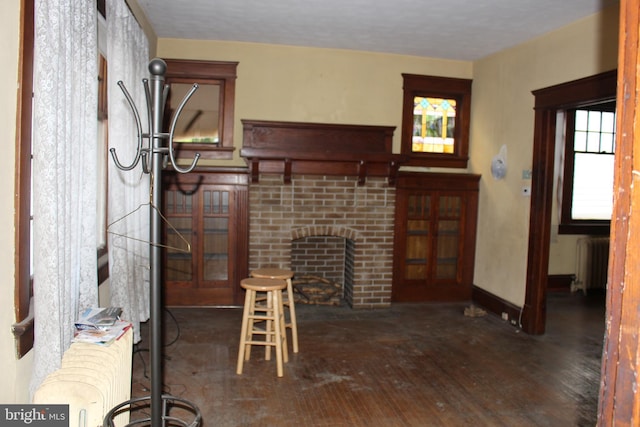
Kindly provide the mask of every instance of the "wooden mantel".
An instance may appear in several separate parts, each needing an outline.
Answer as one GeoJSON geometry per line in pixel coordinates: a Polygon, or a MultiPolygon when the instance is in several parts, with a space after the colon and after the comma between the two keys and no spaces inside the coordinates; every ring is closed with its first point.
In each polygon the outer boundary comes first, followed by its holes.
{"type": "Polygon", "coordinates": [[[392,140],[395,127],[271,121],[243,120],[243,146],[239,154],[244,157],[250,168],[252,182],[258,182],[260,174],[283,174],[284,183],[290,183],[293,174],[358,176],[358,185],[364,185],[368,176],[386,176],[390,185],[394,185],[397,172],[401,163],[407,161],[406,156],[392,153],[392,140]]]}

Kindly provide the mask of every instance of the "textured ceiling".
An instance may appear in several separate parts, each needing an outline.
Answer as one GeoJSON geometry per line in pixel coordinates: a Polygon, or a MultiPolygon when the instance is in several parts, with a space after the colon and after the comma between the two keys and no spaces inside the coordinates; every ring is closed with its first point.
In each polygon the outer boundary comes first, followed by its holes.
{"type": "Polygon", "coordinates": [[[177,38],[250,42],[382,52],[460,60],[475,60],[528,40],[586,17],[619,2],[618,0],[362,0],[137,0],[159,38],[177,38]]]}

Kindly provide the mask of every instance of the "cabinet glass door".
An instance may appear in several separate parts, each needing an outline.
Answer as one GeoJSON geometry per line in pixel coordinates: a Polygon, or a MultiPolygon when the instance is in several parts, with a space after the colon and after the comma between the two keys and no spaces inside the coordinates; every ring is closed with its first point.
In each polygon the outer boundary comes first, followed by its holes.
{"type": "Polygon", "coordinates": [[[445,195],[438,196],[438,214],[436,248],[435,277],[438,279],[447,279],[456,280],[458,272],[458,262],[461,251],[460,244],[460,227],[462,216],[462,200],[461,196],[445,195]]]}
{"type": "Polygon", "coordinates": [[[415,280],[426,279],[428,276],[428,271],[430,255],[431,201],[431,196],[427,194],[414,193],[409,195],[408,199],[408,203],[405,263],[405,275],[406,279],[415,280]]]}
{"type": "Polygon", "coordinates": [[[229,192],[218,190],[203,190],[203,213],[204,219],[203,242],[203,279],[206,281],[227,280],[229,273],[228,269],[229,255],[229,192]]]}
{"type": "Polygon", "coordinates": [[[192,237],[193,221],[192,217],[193,205],[193,197],[189,194],[185,194],[179,191],[165,191],[166,204],[165,216],[170,226],[166,226],[166,263],[165,270],[166,280],[173,281],[191,281],[193,277],[193,267],[192,252],[187,249],[192,243],[192,237]]]}

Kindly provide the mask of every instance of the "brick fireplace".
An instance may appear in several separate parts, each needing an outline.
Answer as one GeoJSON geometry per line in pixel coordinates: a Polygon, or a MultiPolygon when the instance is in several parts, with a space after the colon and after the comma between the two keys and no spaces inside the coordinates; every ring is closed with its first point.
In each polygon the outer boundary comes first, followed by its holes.
{"type": "Polygon", "coordinates": [[[403,156],[391,154],[392,127],[251,121],[243,120],[244,130],[242,155],[249,165],[251,176],[249,191],[249,268],[274,267],[293,269],[296,274],[308,273],[312,263],[300,264],[292,265],[292,244],[304,239],[305,251],[319,253],[323,257],[314,261],[313,274],[328,275],[342,280],[344,301],[353,308],[381,308],[390,306],[392,285],[395,200],[394,179],[403,156]],[[339,246],[333,238],[343,241],[345,252],[335,253],[339,246]],[[343,264],[342,271],[336,273],[336,264],[343,264]],[[332,252],[338,260],[330,258],[332,252]]]}
{"type": "MultiPolygon", "coordinates": [[[[391,300],[395,188],[388,185],[385,178],[368,178],[366,185],[358,186],[356,177],[310,176],[293,176],[291,183],[285,186],[280,176],[261,176],[259,182],[251,184],[249,190],[250,222],[249,255],[249,268],[269,267],[292,268],[292,242],[302,238],[328,236],[344,238],[348,244],[353,245],[353,259],[346,263],[342,276],[343,284],[343,297],[346,303],[355,308],[387,307],[391,300]]],[[[323,274],[320,267],[312,273],[323,274]]],[[[326,274],[335,273],[335,267],[331,268],[326,274]]],[[[344,252],[334,256],[345,258],[344,252]]],[[[332,260],[326,260],[327,265],[333,265],[332,260]]]]}

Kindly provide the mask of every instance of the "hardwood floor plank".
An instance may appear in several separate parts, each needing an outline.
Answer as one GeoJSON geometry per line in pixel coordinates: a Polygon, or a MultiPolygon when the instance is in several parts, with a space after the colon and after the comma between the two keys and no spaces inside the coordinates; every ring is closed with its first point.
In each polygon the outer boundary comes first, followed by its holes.
{"type": "MultiPolygon", "coordinates": [[[[421,426],[595,426],[604,328],[604,300],[565,294],[549,297],[547,335],[531,337],[493,315],[474,318],[463,316],[465,304],[393,304],[390,309],[356,310],[347,307],[297,306],[301,353],[291,354],[282,378],[276,378],[275,360],[265,361],[263,348],[254,348],[241,376],[235,374],[241,315],[241,309],[201,308],[170,309],[174,317],[165,318],[165,340],[173,343],[165,348],[164,387],[167,392],[194,402],[202,410],[203,426],[327,426],[421,426]]],[[[150,388],[145,373],[147,353],[141,350],[134,358],[132,396],[145,396],[150,388]]],[[[137,348],[145,348],[144,338],[137,348]]]]}

